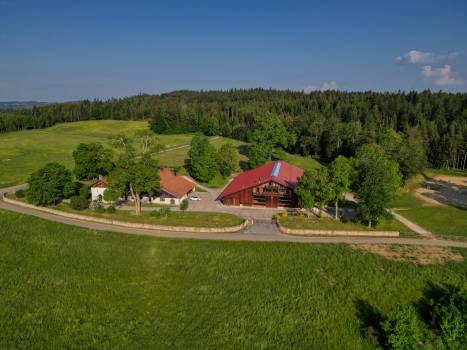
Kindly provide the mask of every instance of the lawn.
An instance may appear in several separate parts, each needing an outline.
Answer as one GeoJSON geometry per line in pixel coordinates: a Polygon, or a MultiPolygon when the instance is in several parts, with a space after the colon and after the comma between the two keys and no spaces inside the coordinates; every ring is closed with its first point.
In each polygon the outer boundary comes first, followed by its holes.
{"type": "Polygon", "coordinates": [[[311,170],[322,167],[322,165],[316,160],[310,157],[306,157],[295,154],[287,154],[287,157],[283,160],[285,161],[296,166],[301,168],[305,170],[311,170]]]}
{"type": "MultiPolygon", "coordinates": [[[[431,282],[437,285],[445,283],[467,286],[467,261],[447,262],[443,264],[421,265],[407,261],[395,261],[344,245],[320,245],[262,242],[230,242],[178,239],[163,239],[87,230],[0,210],[0,330],[0,348],[117,349],[368,349],[375,348],[361,334],[361,329],[374,310],[386,314],[398,305],[418,301],[431,282]]],[[[467,257],[467,250],[452,250],[457,254],[467,257]]]]}
{"type": "MultiPolygon", "coordinates": [[[[174,167],[183,166],[188,158],[188,153],[190,148],[188,147],[176,147],[175,149],[166,151],[159,153],[156,157],[161,165],[168,167],[174,167]]],[[[242,145],[246,144],[243,142],[223,137],[211,137],[211,143],[217,150],[225,143],[230,142],[239,149],[242,145]]],[[[189,145],[191,141],[192,134],[185,134],[189,139],[183,144],[189,145]]],[[[238,160],[242,161],[246,161],[247,157],[241,153],[238,160]]]]}
{"type": "MultiPolygon", "coordinates": [[[[391,203],[391,207],[399,209],[398,213],[403,216],[424,228],[437,235],[465,239],[467,238],[467,210],[446,206],[436,205],[423,201],[415,196],[414,192],[418,187],[423,185],[424,181],[422,176],[418,176],[410,180],[406,186],[404,191],[396,200],[391,203]]],[[[446,171],[434,171],[431,169],[426,173],[431,175],[444,174],[453,174],[446,171]]]]}
{"type": "Polygon", "coordinates": [[[126,210],[117,210],[114,214],[102,213],[98,213],[89,209],[78,211],[71,209],[69,205],[65,203],[60,203],[60,204],[52,208],[79,214],[112,219],[116,220],[158,225],[179,226],[208,227],[227,227],[240,225],[244,220],[238,216],[227,213],[213,212],[203,212],[187,211],[189,212],[172,211],[170,215],[166,217],[157,217],[152,215],[147,211],[143,211],[141,215],[137,216],[132,211],[126,210]]]}
{"type": "MultiPolygon", "coordinates": [[[[200,183],[203,185],[209,188],[221,188],[225,187],[228,182],[228,178],[225,178],[219,173],[215,175],[213,179],[206,183],[200,183]]],[[[231,175],[234,176],[235,176],[235,174],[231,175]]]]}
{"type": "MultiPolygon", "coordinates": [[[[339,221],[331,218],[325,218],[297,216],[289,216],[280,219],[280,224],[287,228],[296,229],[318,229],[341,230],[369,230],[368,226],[355,222],[348,221],[346,222],[339,221]]],[[[392,231],[397,231],[401,233],[412,233],[410,229],[406,227],[391,217],[389,218],[382,218],[376,227],[373,227],[371,230],[392,231]]]]}
{"type": "Polygon", "coordinates": [[[440,236],[457,237],[465,239],[467,238],[467,211],[453,207],[443,206],[427,206],[398,211],[399,214],[427,229],[433,233],[440,236]]]}

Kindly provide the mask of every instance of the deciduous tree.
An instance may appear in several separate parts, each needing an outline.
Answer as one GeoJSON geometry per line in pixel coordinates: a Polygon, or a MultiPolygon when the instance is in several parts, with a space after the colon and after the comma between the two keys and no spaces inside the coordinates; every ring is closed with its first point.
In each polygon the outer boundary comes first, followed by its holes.
{"type": "Polygon", "coordinates": [[[109,173],[108,180],[110,190],[114,192],[114,195],[119,197],[129,193],[135,204],[135,215],[141,215],[141,197],[144,192],[150,195],[159,190],[160,186],[160,180],[157,170],[157,161],[151,158],[151,154],[157,147],[157,138],[146,135],[142,135],[138,138],[130,138],[123,135],[119,135],[113,141],[114,146],[121,151],[117,160],[115,169],[109,173]]]}
{"type": "Polygon", "coordinates": [[[219,150],[219,156],[220,162],[219,166],[220,172],[223,177],[227,177],[231,175],[235,171],[238,169],[238,153],[235,147],[232,143],[223,144],[219,150]]]}
{"type": "Polygon", "coordinates": [[[62,165],[57,163],[49,163],[34,173],[33,172],[28,180],[29,187],[27,191],[27,201],[36,205],[45,205],[56,204],[60,199],[64,197],[64,190],[72,181],[71,172],[62,165]]]}
{"type": "Polygon", "coordinates": [[[338,206],[339,200],[342,200],[345,193],[350,191],[351,179],[352,174],[353,170],[352,165],[348,159],[342,156],[338,156],[330,165],[330,184],[333,190],[334,195],[335,207],[335,218],[338,219],[338,206]]]}
{"type": "Polygon", "coordinates": [[[76,151],[73,151],[73,156],[75,163],[74,174],[79,179],[96,179],[100,175],[107,175],[109,171],[113,168],[112,157],[112,153],[110,150],[106,149],[99,143],[82,143],[77,146],[76,151]]]}
{"type": "Polygon", "coordinates": [[[361,220],[367,222],[370,229],[373,223],[377,223],[379,219],[384,213],[390,202],[398,193],[402,184],[402,179],[397,162],[387,159],[382,151],[378,146],[370,145],[364,145],[358,152],[355,161],[356,174],[355,185],[355,190],[357,201],[357,211],[361,220]]]}
{"type": "Polygon", "coordinates": [[[188,153],[189,159],[189,174],[195,179],[204,182],[208,182],[215,177],[219,170],[219,155],[215,148],[209,143],[209,139],[205,136],[197,133],[193,138],[191,142],[191,147],[188,153]]]}
{"type": "Polygon", "coordinates": [[[268,113],[259,120],[255,130],[253,131],[251,139],[252,142],[249,154],[250,154],[250,168],[251,168],[264,164],[266,160],[270,160],[275,147],[287,147],[289,143],[289,134],[282,121],[276,114],[268,113]]]}
{"type": "Polygon", "coordinates": [[[305,171],[304,175],[300,178],[295,191],[298,197],[300,207],[308,209],[313,209],[315,201],[318,205],[320,217],[325,204],[332,199],[334,195],[334,191],[329,180],[329,174],[327,168],[323,167],[316,169],[305,171]]]}

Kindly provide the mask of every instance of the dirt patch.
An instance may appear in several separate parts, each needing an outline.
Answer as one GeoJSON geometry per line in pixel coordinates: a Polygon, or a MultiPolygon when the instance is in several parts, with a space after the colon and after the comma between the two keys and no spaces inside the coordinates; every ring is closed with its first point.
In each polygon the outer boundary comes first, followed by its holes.
{"type": "Polygon", "coordinates": [[[459,176],[442,175],[438,175],[433,177],[433,180],[446,182],[452,184],[456,186],[466,186],[467,188],[467,177],[459,176]]]}
{"type": "Polygon", "coordinates": [[[431,264],[437,264],[452,261],[459,262],[463,261],[463,256],[453,251],[449,248],[442,247],[418,246],[380,245],[352,245],[352,248],[361,251],[365,251],[382,256],[388,259],[396,261],[406,261],[424,265],[431,264]]]}
{"type": "Polygon", "coordinates": [[[420,199],[424,202],[423,206],[435,205],[444,206],[448,206],[444,204],[433,198],[437,195],[437,191],[421,187],[415,190],[414,193],[417,198],[420,199]]]}
{"type": "Polygon", "coordinates": [[[438,175],[425,182],[424,186],[417,188],[414,192],[415,196],[423,201],[427,205],[443,205],[451,206],[463,209],[467,209],[467,177],[442,175],[438,175]]]}

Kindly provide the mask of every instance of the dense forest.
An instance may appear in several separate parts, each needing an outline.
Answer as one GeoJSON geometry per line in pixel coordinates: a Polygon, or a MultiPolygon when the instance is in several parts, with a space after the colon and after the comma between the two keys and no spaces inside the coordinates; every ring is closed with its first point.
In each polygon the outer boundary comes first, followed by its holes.
{"type": "Polygon", "coordinates": [[[288,151],[317,157],[326,160],[332,160],[338,155],[353,156],[359,146],[368,143],[385,144],[388,151],[399,154],[404,146],[407,153],[413,148],[422,149],[427,161],[434,167],[464,167],[467,150],[467,93],[404,92],[392,93],[326,91],[307,94],[302,92],[258,89],[224,91],[179,91],[157,95],[139,95],[120,99],[100,100],[50,104],[25,110],[0,113],[0,132],[48,127],[57,123],[101,119],[151,120],[151,128],[159,133],[180,133],[201,131],[208,135],[218,134],[250,142],[259,120],[268,114],[277,115],[282,121],[288,133],[288,151]]]}

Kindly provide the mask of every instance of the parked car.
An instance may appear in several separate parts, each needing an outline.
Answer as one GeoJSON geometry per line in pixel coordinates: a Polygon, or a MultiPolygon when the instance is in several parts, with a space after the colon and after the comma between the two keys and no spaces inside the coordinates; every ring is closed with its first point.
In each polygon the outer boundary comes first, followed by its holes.
{"type": "Polygon", "coordinates": [[[195,201],[200,201],[201,199],[201,197],[197,195],[192,195],[191,197],[190,195],[190,200],[195,201]]]}

